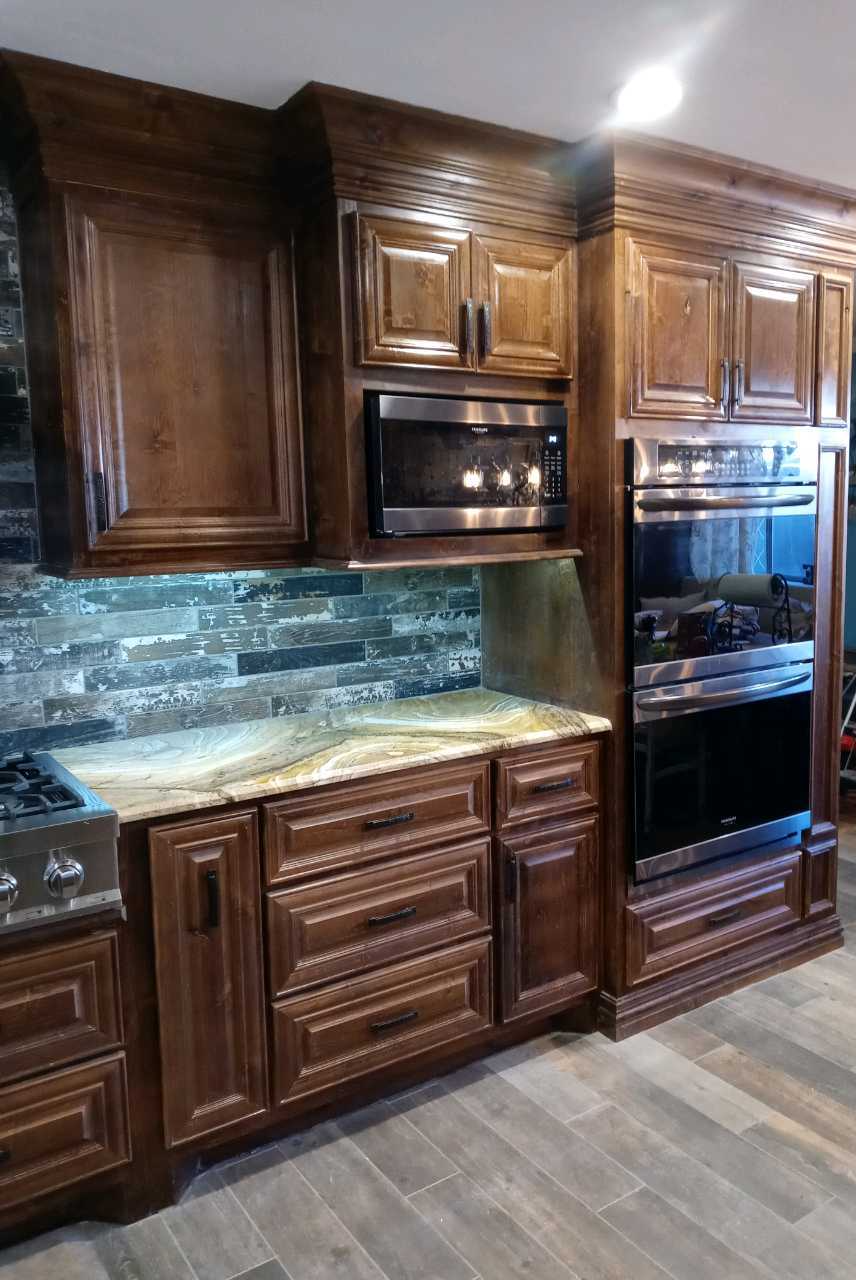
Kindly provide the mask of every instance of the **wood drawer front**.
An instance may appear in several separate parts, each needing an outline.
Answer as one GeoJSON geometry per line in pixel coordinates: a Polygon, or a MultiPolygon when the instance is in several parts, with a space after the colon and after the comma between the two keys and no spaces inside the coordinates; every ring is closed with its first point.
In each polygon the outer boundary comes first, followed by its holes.
{"type": "Polygon", "coordinates": [[[530,754],[497,760],[497,828],[501,830],[516,823],[547,819],[590,808],[599,802],[599,743],[592,741],[571,745],[567,744],[535,751],[530,754]]]}
{"type": "Polygon", "coordinates": [[[333,1089],[345,1081],[392,1066],[421,1052],[488,1028],[491,1022],[490,938],[481,938],[302,996],[291,997],[274,1005],[274,1083],[276,1100],[283,1104],[300,1097],[333,1089]]]}
{"type": "Polygon", "coordinates": [[[322,981],[341,978],[414,955],[432,946],[447,944],[490,928],[490,840],[485,839],[414,857],[395,860],[375,868],[356,871],[305,886],[281,890],[266,897],[271,991],[276,996],[322,981]]]}
{"type": "Polygon", "coordinates": [[[34,949],[5,953],[0,961],[0,1083],[52,1069],[80,1058],[119,1047],[122,1040],[122,1028],[116,934],[111,931],[34,949]]]}
{"type": "Polygon", "coordinates": [[[0,1091],[0,1212],[126,1163],[130,1160],[130,1147],[124,1053],[117,1054],[5,1088],[0,1091]]]}
{"type": "Polygon", "coordinates": [[[628,980],[633,983],[656,977],[695,961],[706,959],[774,931],[797,923],[801,917],[800,852],[795,851],[759,866],[722,876],[665,894],[660,898],[628,908],[628,980]]]}
{"type": "Polygon", "coordinates": [[[370,783],[359,783],[329,792],[311,793],[300,798],[265,805],[265,845],[268,880],[274,883],[290,882],[321,871],[344,869],[373,859],[441,841],[490,832],[489,764],[482,761],[469,762],[390,775],[370,783]]]}

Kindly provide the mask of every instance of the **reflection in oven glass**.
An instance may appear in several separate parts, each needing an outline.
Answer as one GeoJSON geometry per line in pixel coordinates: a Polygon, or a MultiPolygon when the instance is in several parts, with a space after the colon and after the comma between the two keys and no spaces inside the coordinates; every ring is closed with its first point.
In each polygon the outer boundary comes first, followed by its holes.
{"type": "Polygon", "coordinates": [[[787,516],[759,516],[636,525],[634,532],[634,658],[637,665],[740,651],[813,639],[814,517],[802,515],[787,516]]]}

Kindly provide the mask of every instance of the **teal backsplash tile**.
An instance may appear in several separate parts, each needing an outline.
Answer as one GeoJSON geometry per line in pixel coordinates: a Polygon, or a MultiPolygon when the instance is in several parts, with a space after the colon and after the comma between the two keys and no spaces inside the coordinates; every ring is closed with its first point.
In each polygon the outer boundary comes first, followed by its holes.
{"type": "MultiPolygon", "coordinates": [[[[363,704],[479,684],[479,570],[432,568],[360,573],[303,568],[93,578],[71,583],[39,574],[34,478],[24,361],[22,312],[16,283],[0,307],[0,367],[10,390],[0,394],[0,753],[21,749],[44,749],[363,704]]],[[[0,239],[13,244],[11,203],[0,181],[0,239]]]]}

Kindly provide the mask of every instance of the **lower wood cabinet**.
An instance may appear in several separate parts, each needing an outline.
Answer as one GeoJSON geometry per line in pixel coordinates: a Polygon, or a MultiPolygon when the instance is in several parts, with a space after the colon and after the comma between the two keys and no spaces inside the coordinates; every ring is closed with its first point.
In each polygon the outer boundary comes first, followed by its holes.
{"type": "Polygon", "coordinates": [[[149,833],[166,1145],[171,1148],[263,1112],[268,1106],[261,936],[261,901],[257,823],[255,811],[231,814],[222,818],[155,828],[149,833]]]}
{"type": "Polygon", "coordinates": [[[699,960],[709,959],[781,929],[797,924],[802,917],[801,852],[797,849],[758,865],[710,877],[627,907],[627,979],[630,984],[656,978],[699,960]]]}
{"type": "Polygon", "coordinates": [[[498,871],[502,878],[501,976],[501,1004],[503,1021],[508,1022],[536,1013],[543,1013],[566,1006],[573,998],[595,988],[598,980],[599,914],[598,871],[598,818],[591,816],[561,826],[505,837],[498,841],[498,871]]]}
{"type": "Polygon", "coordinates": [[[130,1157],[124,1053],[120,1053],[0,1089],[0,1212],[127,1163],[130,1157]]]}
{"type": "Polygon", "coordinates": [[[278,1002],[273,1007],[275,1104],[283,1104],[308,1095],[331,1091],[348,1080],[389,1069],[424,1051],[453,1043],[491,1026],[491,939],[483,938],[434,952],[422,958],[381,969],[371,974],[278,1002]]]}

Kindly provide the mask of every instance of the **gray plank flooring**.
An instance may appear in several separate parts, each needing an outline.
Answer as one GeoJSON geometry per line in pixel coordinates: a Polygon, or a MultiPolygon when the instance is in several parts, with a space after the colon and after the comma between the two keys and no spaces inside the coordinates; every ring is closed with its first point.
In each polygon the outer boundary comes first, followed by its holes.
{"type": "Polygon", "coordinates": [[[846,827],[840,881],[849,924],[846,949],[752,986],[617,1046],[605,1039],[556,1033],[508,1050],[388,1101],[379,1102],[210,1171],[195,1182],[180,1204],[126,1228],[86,1222],[0,1253],[1,1280],[394,1280],[802,1280],[854,1280],[856,1271],[856,821],[846,827]]]}

